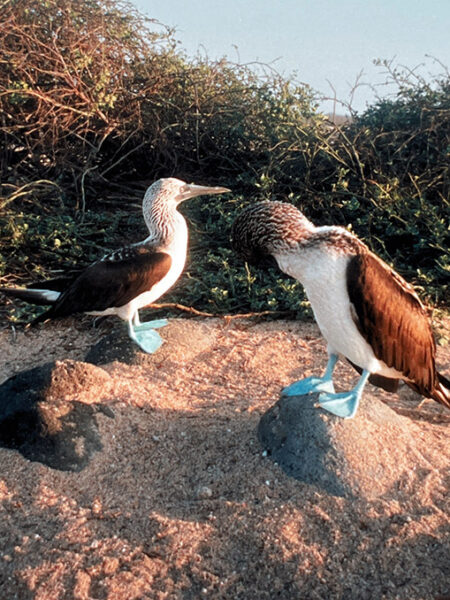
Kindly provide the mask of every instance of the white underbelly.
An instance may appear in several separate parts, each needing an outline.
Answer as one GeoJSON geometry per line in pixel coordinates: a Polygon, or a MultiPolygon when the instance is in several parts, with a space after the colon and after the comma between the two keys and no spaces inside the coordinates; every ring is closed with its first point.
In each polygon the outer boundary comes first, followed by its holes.
{"type": "MultiPolygon", "coordinates": [[[[401,377],[401,373],[394,369],[390,368],[382,361],[377,359],[371,347],[360,333],[352,317],[349,302],[346,307],[336,304],[337,293],[330,296],[318,298],[316,294],[307,292],[316,320],[323,336],[326,340],[328,345],[328,352],[344,356],[356,365],[373,373],[395,378],[401,377]]],[[[338,288],[333,291],[338,292],[338,288]]]]}
{"type": "Polygon", "coordinates": [[[328,345],[328,352],[344,356],[356,365],[372,373],[376,373],[389,377],[398,378],[403,376],[396,370],[388,367],[384,362],[377,359],[371,347],[359,332],[351,313],[352,307],[348,298],[346,277],[347,257],[343,255],[338,255],[331,258],[322,256],[322,252],[317,256],[312,255],[309,264],[299,263],[291,258],[287,259],[279,258],[278,262],[283,271],[301,281],[311,305],[317,323],[328,345]]]}

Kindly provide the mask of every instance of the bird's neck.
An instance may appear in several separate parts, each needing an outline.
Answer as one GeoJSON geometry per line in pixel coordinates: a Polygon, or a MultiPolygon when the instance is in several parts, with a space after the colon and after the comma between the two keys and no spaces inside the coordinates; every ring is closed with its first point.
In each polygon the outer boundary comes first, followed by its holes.
{"type": "Polygon", "coordinates": [[[159,203],[157,198],[151,205],[143,207],[144,219],[148,229],[149,233],[147,240],[164,247],[169,246],[174,243],[175,239],[180,236],[185,237],[187,229],[186,223],[184,218],[177,210],[175,202],[160,201],[159,203]]]}

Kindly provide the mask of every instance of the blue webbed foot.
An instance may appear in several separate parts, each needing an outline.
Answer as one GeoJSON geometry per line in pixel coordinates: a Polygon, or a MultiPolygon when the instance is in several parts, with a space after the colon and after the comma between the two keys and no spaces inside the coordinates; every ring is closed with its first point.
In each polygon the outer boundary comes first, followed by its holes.
{"type": "Polygon", "coordinates": [[[165,326],[169,323],[167,319],[158,319],[156,320],[149,321],[142,323],[140,322],[133,327],[135,331],[145,331],[151,329],[157,329],[165,326]]]}
{"type": "Polygon", "coordinates": [[[162,345],[163,340],[159,334],[155,329],[165,326],[168,323],[166,319],[155,320],[144,323],[140,323],[137,318],[134,326],[130,323],[128,328],[130,337],[143,351],[150,354],[155,352],[162,345]]]}
{"type": "Polygon", "coordinates": [[[324,374],[321,378],[315,376],[306,378],[293,383],[282,390],[282,396],[288,396],[305,395],[314,392],[327,392],[332,394],[336,393],[333,385],[332,376],[334,368],[338,359],[338,355],[334,354],[330,354],[326,369],[324,374]]]}
{"type": "Polygon", "coordinates": [[[332,380],[319,377],[309,377],[293,383],[282,390],[282,396],[290,396],[305,395],[315,391],[328,392],[332,394],[335,392],[332,380]]]}
{"type": "Polygon", "coordinates": [[[365,386],[370,374],[368,370],[363,370],[362,374],[356,386],[348,392],[333,394],[324,392],[319,395],[319,406],[337,416],[344,418],[353,418],[355,415],[365,386]]]}
{"type": "Polygon", "coordinates": [[[153,329],[141,330],[135,330],[133,336],[130,336],[135,342],[144,352],[149,353],[153,353],[162,345],[163,341],[161,337],[158,332],[153,329]]]}
{"type": "Polygon", "coordinates": [[[337,416],[344,418],[353,418],[356,414],[360,399],[360,394],[354,390],[342,393],[321,393],[319,396],[319,406],[337,416]]]}

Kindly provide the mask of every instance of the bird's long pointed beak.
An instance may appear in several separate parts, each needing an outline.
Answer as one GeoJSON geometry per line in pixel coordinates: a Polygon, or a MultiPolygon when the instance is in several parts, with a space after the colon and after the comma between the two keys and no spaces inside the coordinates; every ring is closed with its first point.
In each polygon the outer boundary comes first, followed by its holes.
{"type": "Polygon", "coordinates": [[[225,193],[232,191],[228,188],[222,187],[211,187],[203,186],[192,184],[185,184],[181,189],[179,193],[177,198],[179,202],[198,196],[203,195],[207,195],[225,193]]]}

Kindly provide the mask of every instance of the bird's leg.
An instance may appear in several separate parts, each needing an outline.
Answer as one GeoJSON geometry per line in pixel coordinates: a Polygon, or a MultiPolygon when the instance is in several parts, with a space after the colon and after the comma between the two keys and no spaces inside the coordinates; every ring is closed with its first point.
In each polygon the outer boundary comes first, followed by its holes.
{"type": "Polygon", "coordinates": [[[365,386],[370,375],[370,371],[364,370],[356,386],[348,392],[340,393],[330,393],[324,392],[319,395],[319,400],[318,405],[324,409],[340,417],[347,418],[353,418],[355,415],[365,386]]]}
{"type": "Polygon", "coordinates": [[[334,354],[330,354],[324,375],[321,377],[309,377],[295,382],[282,390],[282,395],[289,396],[304,395],[313,392],[328,392],[334,394],[335,390],[333,385],[332,376],[334,369],[338,359],[338,355],[334,354]]]}
{"type": "MultiPolygon", "coordinates": [[[[153,353],[160,347],[163,341],[160,335],[155,331],[153,327],[145,327],[146,325],[150,325],[151,322],[143,324],[140,323],[139,317],[136,310],[136,313],[128,320],[127,325],[129,337],[144,351],[148,353],[153,353]]],[[[163,326],[158,324],[155,326],[163,326]]]]}
{"type": "Polygon", "coordinates": [[[136,331],[144,331],[152,329],[156,329],[167,325],[168,323],[167,319],[163,319],[153,320],[141,324],[139,316],[137,309],[134,314],[132,319],[135,332],[136,331]]]}

